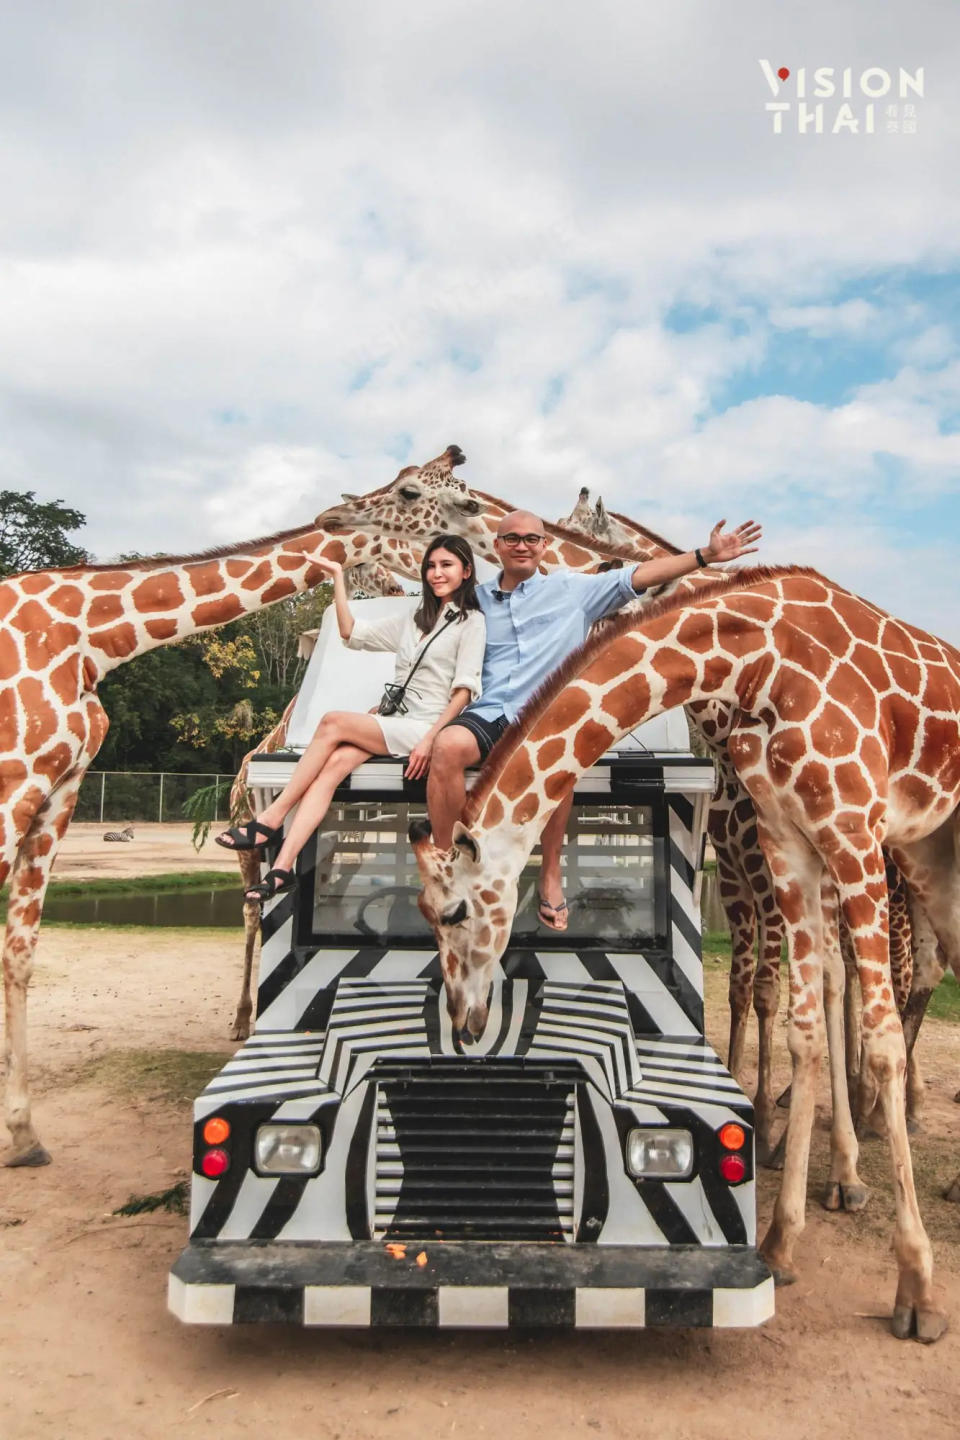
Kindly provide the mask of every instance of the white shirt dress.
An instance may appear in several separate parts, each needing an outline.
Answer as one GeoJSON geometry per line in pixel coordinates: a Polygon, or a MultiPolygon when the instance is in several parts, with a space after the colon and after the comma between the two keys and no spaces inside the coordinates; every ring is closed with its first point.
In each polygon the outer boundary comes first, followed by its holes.
{"type": "MultiPolygon", "coordinates": [[[[406,757],[447,708],[454,689],[463,688],[470,692],[470,700],[476,700],[481,692],[481,674],[485,643],[485,621],[481,611],[469,611],[464,620],[452,623],[431,643],[404,696],[407,713],[375,717],[382,731],[388,754],[406,757]]],[[[355,618],[352,632],[345,644],[352,649],[396,652],[395,684],[403,684],[428,638],[416,628],[413,609],[378,621],[355,618]]],[[[432,634],[446,626],[446,606],[438,618],[432,634]]]]}

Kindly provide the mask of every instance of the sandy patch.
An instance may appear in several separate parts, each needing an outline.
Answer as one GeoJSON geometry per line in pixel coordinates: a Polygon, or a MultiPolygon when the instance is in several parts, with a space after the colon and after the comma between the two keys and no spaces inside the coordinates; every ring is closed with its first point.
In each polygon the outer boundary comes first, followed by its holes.
{"type": "Polygon", "coordinates": [[[105,842],[102,837],[106,832],[123,828],[114,824],[84,822],[71,825],[60,847],[55,864],[54,875],[59,880],[81,880],[101,878],[133,878],[138,876],[215,870],[239,874],[236,858],[214,842],[212,837],[222,826],[215,828],[200,851],[194,850],[191,840],[193,826],[188,823],[139,823],[134,826],[135,838],[130,842],[105,842]]]}
{"type": "MultiPolygon", "coordinates": [[[[934,1238],[939,1284],[955,1330],[933,1349],[893,1341],[882,1318],[893,1305],[894,1273],[889,1248],[890,1185],[883,1149],[865,1146],[864,1169],[881,1187],[862,1217],[829,1217],[812,1202],[799,1251],[800,1282],[779,1295],[777,1318],[759,1332],[578,1334],[323,1333],[281,1328],[185,1329],[165,1311],[166,1273],[186,1240],[186,1220],[162,1215],[119,1220],[106,1217],[132,1194],[167,1188],[190,1164],[189,1103],[120,1093],[89,1081],[89,1060],[110,1051],[151,1047],[230,1052],[225,1038],[239,979],[240,941],[217,932],[46,930],[41,941],[30,1023],[37,1119],[55,1164],[37,1171],[0,1171],[0,1435],[5,1440],[117,1440],[194,1433],[355,1440],[367,1437],[459,1437],[656,1436],[658,1440],[727,1440],[734,1436],[803,1440],[848,1429],[879,1437],[954,1437],[960,1392],[960,1213],[937,1199],[937,1186],[959,1167],[957,1087],[960,1031],[931,1021],[923,1038],[928,1100],[925,1135],[916,1143],[922,1207],[934,1238]]],[[[819,1116],[811,1189],[824,1171],[826,1109],[819,1116]]],[[[762,1175],[761,1215],[769,1215],[777,1181],[762,1175]]],[[[723,1035],[723,1007],[711,1004],[711,1035],[723,1035]]]]}

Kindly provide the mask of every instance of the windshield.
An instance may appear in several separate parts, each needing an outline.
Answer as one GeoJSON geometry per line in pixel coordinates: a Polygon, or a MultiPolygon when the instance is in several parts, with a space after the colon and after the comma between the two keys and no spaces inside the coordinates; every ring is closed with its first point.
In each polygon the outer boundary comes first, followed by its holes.
{"type": "MultiPolygon", "coordinates": [[[[655,825],[654,806],[606,803],[575,806],[569,822],[563,862],[565,892],[570,908],[568,931],[558,935],[537,923],[537,904],[540,852],[538,845],[522,873],[512,944],[571,949],[610,946],[621,948],[665,942],[668,894],[663,822],[655,825]]],[[[353,801],[332,806],[316,839],[312,938],[326,944],[366,943],[377,946],[435,948],[432,932],[418,909],[419,877],[407,834],[411,820],[423,817],[423,807],[401,800],[353,801]]]]}

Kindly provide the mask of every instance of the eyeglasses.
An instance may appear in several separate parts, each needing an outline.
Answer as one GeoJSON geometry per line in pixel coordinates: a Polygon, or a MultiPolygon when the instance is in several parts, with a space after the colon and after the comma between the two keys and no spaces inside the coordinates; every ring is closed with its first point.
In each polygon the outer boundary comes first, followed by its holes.
{"type": "Polygon", "coordinates": [[[513,532],[496,536],[498,540],[512,549],[522,544],[532,547],[546,539],[545,534],[532,532],[521,535],[513,532]]]}

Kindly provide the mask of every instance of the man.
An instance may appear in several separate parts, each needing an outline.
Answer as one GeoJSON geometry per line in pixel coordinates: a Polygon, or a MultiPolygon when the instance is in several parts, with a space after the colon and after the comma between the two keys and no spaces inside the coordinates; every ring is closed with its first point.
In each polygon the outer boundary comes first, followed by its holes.
{"type": "MultiPolygon", "coordinates": [[[[481,761],[547,676],[586,639],[592,623],[622,607],[646,589],[662,585],[707,564],[729,561],[754,551],[762,529],[751,520],[725,535],[722,520],[712,530],[709,542],[700,549],[596,575],[557,571],[542,576],[538,568],[547,541],[542,520],[528,511],[516,511],[502,518],[494,544],[502,569],[497,579],[478,586],[477,595],[487,623],[481,698],[470,705],[438,734],[431,755],[427,798],[434,843],[444,850],[452,845],[452,829],[465,801],[464,769],[481,761]]],[[[555,809],[543,832],[539,908],[541,922],[557,931],[567,929],[567,905],[563,897],[560,858],[573,793],[555,809]]]]}

